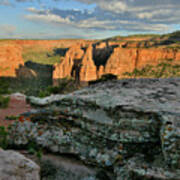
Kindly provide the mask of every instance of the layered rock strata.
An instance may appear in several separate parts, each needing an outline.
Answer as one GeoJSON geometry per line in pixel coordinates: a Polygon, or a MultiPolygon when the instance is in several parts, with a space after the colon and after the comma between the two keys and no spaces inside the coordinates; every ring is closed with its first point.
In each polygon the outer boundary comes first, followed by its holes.
{"type": "Polygon", "coordinates": [[[20,146],[28,144],[32,140],[42,147],[56,153],[74,154],[87,164],[93,164],[99,167],[104,168],[109,167],[114,170],[118,180],[148,179],[150,177],[156,180],[163,179],[161,180],[170,179],[178,180],[180,172],[180,150],[180,104],[179,100],[180,96],[180,79],[143,79],[133,80],[125,80],[109,82],[86,88],[67,95],[60,95],[52,96],[42,99],[30,97],[29,101],[38,108],[35,110],[24,114],[24,119],[31,119],[31,122],[27,121],[18,122],[13,125],[10,134],[11,143],[20,146]]]}

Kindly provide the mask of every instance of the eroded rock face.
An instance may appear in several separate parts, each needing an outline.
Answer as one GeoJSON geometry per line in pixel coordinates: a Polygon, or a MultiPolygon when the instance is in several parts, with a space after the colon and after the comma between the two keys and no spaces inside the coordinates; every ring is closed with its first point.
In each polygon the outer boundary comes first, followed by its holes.
{"type": "Polygon", "coordinates": [[[108,60],[106,65],[105,66],[105,74],[109,74],[110,73],[119,76],[126,72],[131,72],[135,69],[137,58],[137,49],[134,48],[130,49],[120,48],[116,48],[113,53],[108,60]]]}
{"type": "Polygon", "coordinates": [[[97,79],[97,72],[96,67],[93,60],[93,46],[91,45],[85,50],[83,50],[83,46],[82,48],[80,44],[79,46],[76,45],[69,49],[63,61],[59,64],[55,66],[55,70],[53,74],[53,78],[54,80],[68,77],[72,77],[77,80],[80,81],[88,81],[97,79]]]}
{"type": "Polygon", "coordinates": [[[74,46],[72,47],[68,50],[64,59],[61,63],[55,66],[55,69],[53,73],[53,78],[54,80],[63,78],[68,77],[72,77],[74,76],[76,72],[73,71],[73,67],[76,66],[78,66],[81,62],[82,56],[83,58],[84,53],[83,48],[82,50],[81,46],[74,46]]]}
{"type": "Polygon", "coordinates": [[[171,171],[168,169],[163,169],[162,167],[154,166],[150,163],[147,163],[144,156],[140,154],[137,154],[136,157],[134,157],[128,160],[127,164],[122,168],[121,167],[117,167],[116,166],[115,171],[117,175],[117,180],[147,180],[151,179],[156,180],[179,180],[180,175],[180,171],[178,170],[171,171]]]}
{"type": "Polygon", "coordinates": [[[148,66],[146,65],[156,66],[161,63],[166,61],[167,60],[171,60],[172,65],[173,64],[179,64],[180,62],[179,51],[174,50],[170,49],[156,48],[147,48],[149,49],[142,48],[136,49],[138,48],[116,48],[111,56],[108,60],[106,65],[105,66],[105,74],[111,73],[116,75],[121,78],[125,72],[133,72],[134,69],[143,69],[141,68],[148,66]]]}
{"type": "Polygon", "coordinates": [[[85,81],[88,82],[86,81],[96,80],[97,78],[97,70],[93,60],[93,47],[91,44],[87,49],[81,64],[80,73],[80,81],[83,81],[81,82],[85,81]]]}
{"type": "Polygon", "coordinates": [[[11,143],[21,146],[26,144],[30,141],[34,141],[40,146],[56,153],[69,153],[77,156],[86,163],[90,164],[94,164],[99,167],[109,167],[113,168],[118,180],[122,179],[127,180],[140,178],[147,179],[150,177],[156,180],[160,179],[164,180],[170,177],[176,179],[179,177],[180,159],[180,138],[179,134],[180,130],[180,79],[140,79],[138,80],[132,79],[130,80],[125,80],[109,82],[86,88],[67,95],[60,95],[52,96],[42,99],[31,97],[29,99],[32,104],[41,108],[24,114],[23,116],[31,119],[31,122],[27,121],[23,122],[15,123],[12,128],[10,134],[11,143]],[[141,159],[137,161],[130,158],[139,159],[139,153],[141,159]]]}
{"type": "Polygon", "coordinates": [[[165,60],[173,60],[172,64],[173,63],[179,63],[177,62],[176,61],[176,56],[177,52],[171,49],[152,48],[148,49],[140,49],[138,50],[136,66],[137,69],[140,69],[146,66],[147,65],[156,66],[165,60]]]}
{"type": "MultiPolygon", "coordinates": [[[[89,81],[99,79],[104,74],[112,74],[116,75],[120,78],[125,77],[125,72],[132,72],[136,69],[142,69],[148,65],[152,66],[156,66],[163,62],[167,62],[167,60],[171,60],[172,65],[176,64],[180,64],[180,51],[174,49],[162,48],[146,48],[146,42],[142,43],[138,42],[134,45],[125,47],[127,46],[124,44],[115,44],[108,42],[96,43],[98,44],[89,45],[89,48],[83,50],[85,51],[80,53],[78,45],[76,48],[72,48],[74,52],[76,51],[79,56],[79,61],[80,66],[73,66],[75,60],[74,53],[67,52],[65,60],[61,64],[57,65],[54,74],[54,79],[68,77],[72,77],[81,81],[89,81]],[[73,72],[71,74],[72,70],[76,72],[76,77],[73,72]]],[[[72,52],[71,48],[69,51],[72,52]]]]}
{"type": "Polygon", "coordinates": [[[22,50],[20,46],[12,44],[2,44],[4,45],[0,45],[0,77],[4,77],[2,76],[9,77],[16,77],[16,69],[18,69],[20,65],[24,65],[24,63],[22,57],[22,50]]]}
{"type": "Polygon", "coordinates": [[[12,179],[19,180],[40,180],[40,175],[39,177],[40,169],[38,165],[37,165],[32,161],[26,158],[22,155],[14,151],[9,151],[11,150],[5,151],[1,149],[0,150],[0,179],[5,180],[14,180],[12,179]]]}

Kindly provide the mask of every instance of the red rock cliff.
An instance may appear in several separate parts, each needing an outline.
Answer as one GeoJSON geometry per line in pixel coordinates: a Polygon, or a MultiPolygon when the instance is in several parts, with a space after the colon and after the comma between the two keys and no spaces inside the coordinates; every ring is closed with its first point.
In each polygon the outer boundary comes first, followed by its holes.
{"type": "Polygon", "coordinates": [[[71,47],[67,52],[65,57],[61,63],[55,65],[55,69],[53,73],[53,79],[59,79],[67,77],[72,77],[74,73],[73,71],[73,67],[78,64],[80,64],[84,54],[84,52],[80,45],[76,45],[76,46],[71,47]]]}
{"type": "Polygon", "coordinates": [[[93,49],[92,45],[90,45],[87,50],[82,61],[80,71],[80,81],[85,82],[93,80],[96,80],[97,78],[97,69],[94,63],[93,56],[93,49]]]}
{"type": "Polygon", "coordinates": [[[74,48],[69,50],[64,61],[60,64],[55,67],[54,78],[61,78],[69,76],[70,77],[76,77],[71,73],[74,67],[75,58],[76,60],[75,54],[79,55],[79,70],[77,71],[78,75],[80,81],[88,81],[95,80],[99,78],[104,74],[110,74],[108,73],[114,74],[121,78],[125,72],[132,72],[135,68],[140,69],[148,65],[156,66],[157,65],[165,60],[172,59],[172,64],[180,64],[180,51],[174,49],[162,48],[127,48],[117,47],[107,46],[107,48],[105,44],[99,44],[96,48],[91,45],[84,52],[83,50],[79,51],[80,48],[74,48]],[[94,56],[96,59],[96,61],[102,61],[102,57],[106,57],[105,55],[110,52],[111,53],[107,60],[105,64],[99,64],[99,67],[96,68],[94,56]],[[98,53],[102,52],[102,56],[98,53]],[[110,48],[110,51],[107,49],[110,48]]]}
{"type": "Polygon", "coordinates": [[[119,76],[120,75],[126,72],[130,72],[134,70],[136,62],[137,56],[137,49],[134,48],[130,49],[119,48],[115,48],[114,51],[108,60],[106,65],[105,66],[105,74],[114,74],[119,76]]]}
{"type": "Polygon", "coordinates": [[[20,65],[24,65],[24,63],[22,57],[22,50],[20,46],[12,44],[2,44],[4,45],[0,45],[0,77],[4,76],[5,77],[16,77],[16,69],[18,69],[20,65]]]}

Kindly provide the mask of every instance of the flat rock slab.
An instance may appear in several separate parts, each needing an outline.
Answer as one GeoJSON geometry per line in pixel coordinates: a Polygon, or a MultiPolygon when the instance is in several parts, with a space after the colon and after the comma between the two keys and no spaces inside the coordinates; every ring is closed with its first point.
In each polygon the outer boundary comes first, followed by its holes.
{"type": "Polygon", "coordinates": [[[49,97],[42,99],[31,97],[30,98],[31,103],[37,106],[44,106],[66,99],[72,99],[75,101],[76,99],[89,102],[93,102],[98,106],[105,108],[115,108],[121,106],[128,109],[130,108],[135,110],[139,110],[147,112],[149,111],[154,112],[171,112],[180,113],[180,79],[132,79],[115,81],[111,81],[101,84],[99,84],[89,87],[83,89],[75,92],[68,95],[53,95],[49,97]]]}

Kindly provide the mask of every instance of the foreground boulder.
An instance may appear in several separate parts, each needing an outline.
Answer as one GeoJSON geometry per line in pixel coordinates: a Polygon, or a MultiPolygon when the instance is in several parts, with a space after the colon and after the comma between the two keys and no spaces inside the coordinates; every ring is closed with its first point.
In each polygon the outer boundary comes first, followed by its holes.
{"type": "Polygon", "coordinates": [[[1,149],[0,150],[0,179],[3,180],[40,180],[39,174],[40,170],[39,166],[37,165],[32,161],[26,158],[22,155],[14,151],[9,151],[11,150],[5,151],[1,149]]]}
{"type": "Polygon", "coordinates": [[[33,141],[42,147],[52,152],[57,153],[73,154],[77,156],[86,163],[96,165],[97,167],[114,169],[116,175],[118,180],[149,179],[149,177],[156,180],[163,179],[169,179],[169,173],[172,179],[177,179],[179,176],[180,160],[180,79],[140,79],[138,80],[132,79],[130,80],[112,81],[85,88],[67,95],[60,95],[52,96],[42,99],[32,97],[28,98],[32,105],[36,105],[37,109],[24,114],[24,120],[13,125],[10,134],[11,143],[21,147],[33,141]],[[129,179],[121,175],[125,174],[129,179]],[[25,120],[30,118],[31,122],[25,120]],[[137,161],[131,158],[139,159],[137,161]]]}

